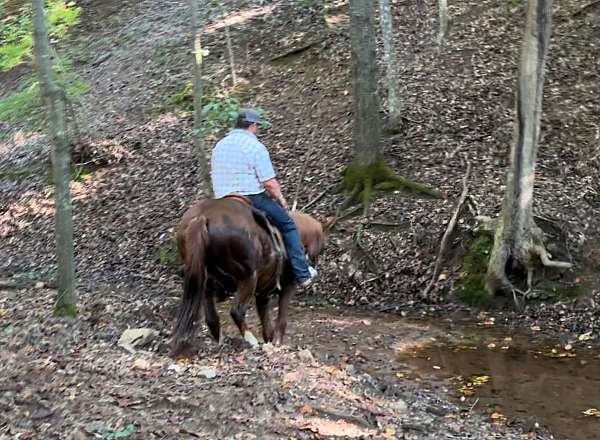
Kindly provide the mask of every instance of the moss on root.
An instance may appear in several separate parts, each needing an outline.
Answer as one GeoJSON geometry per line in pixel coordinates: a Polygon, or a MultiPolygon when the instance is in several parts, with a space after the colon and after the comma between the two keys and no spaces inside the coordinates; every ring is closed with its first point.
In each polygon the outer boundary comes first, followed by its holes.
{"type": "Polygon", "coordinates": [[[398,175],[387,165],[382,158],[370,165],[366,166],[360,164],[356,161],[351,162],[346,169],[343,177],[341,189],[345,192],[349,194],[348,205],[360,202],[365,207],[367,207],[375,192],[389,192],[399,190],[425,195],[434,198],[440,198],[441,196],[439,191],[423,183],[415,182],[398,175]]]}
{"type": "Polygon", "coordinates": [[[463,259],[463,271],[461,276],[456,285],[456,295],[462,301],[470,305],[483,307],[489,305],[491,299],[486,288],[486,276],[490,255],[493,245],[493,237],[488,233],[482,231],[469,243],[467,252],[463,259]]]}
{"type": "Polygon", "coordinates": [[[55,305],[54,312],[54,316],[61,317],[65,317],[76,318],[78,313],[77,305],[59,302],[55,305]]]}

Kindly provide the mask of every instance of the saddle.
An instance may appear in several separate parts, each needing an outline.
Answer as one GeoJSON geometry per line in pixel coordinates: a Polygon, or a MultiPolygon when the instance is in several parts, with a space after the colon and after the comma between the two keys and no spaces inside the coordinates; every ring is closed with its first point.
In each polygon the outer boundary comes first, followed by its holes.
{"type": "Polygon", "coordinates": [[[254,219],[259,226],[266,231],[273,245],[277,262],[277,267],[272,279],[268,284],[266,291],[261,293],[269,294],[278,289],[281,289],[280,281],[284,266],[283,252],[281,250],[282,244],[283,246],[281,235],[276,232],[275,229],[264,212],[254,207],[250,199],[242,195],[236,194],[230,194],[223,197],[225,199],[235,200],[247,206],[251,211],[254,219]]]}

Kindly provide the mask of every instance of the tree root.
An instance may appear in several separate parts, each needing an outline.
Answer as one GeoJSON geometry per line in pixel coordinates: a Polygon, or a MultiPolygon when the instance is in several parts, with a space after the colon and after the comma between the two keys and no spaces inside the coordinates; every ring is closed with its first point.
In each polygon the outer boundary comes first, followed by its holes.
{"type": "Polygon", "coordinates": [[[359,203],[363,206],[365,215],[374,192],[388,192],[399,190],[420,194],[434,198],[440,198],[441,195],[439,191],[426,184],[410,180],[398,175],[381,159],[370,165],[364,166],[354,161],[346,168],[342,182],[341,189],[350,194],[340,209],[343,210],[354,204],[359,203]]]}
{"type": "Polygon", "coordinates": [[[543,266],[560,269],[570,269],[574,266],[570,262],[556,261],[551,260],[551,256],[544,245],[543,232],[531,219],[532,223],[530,236],[526,243],[522,244],[520,249],[516,250],[508,245],[506,241],[501,244],[499,248],[494,250],[488,271],[487,278],[487,284],[488,292],[492,295],[503,292],[512,293],[516,305],[519,306],[516,296],[517,293],[521,294],[525,301],[532,290],[535,261],[540,261],[543,266]],[[519,290],[509,279],[507,273],[507,262],[511,260],[513,268],[520,267],[524,268],[527,273],[527,291],[519,290]]]}

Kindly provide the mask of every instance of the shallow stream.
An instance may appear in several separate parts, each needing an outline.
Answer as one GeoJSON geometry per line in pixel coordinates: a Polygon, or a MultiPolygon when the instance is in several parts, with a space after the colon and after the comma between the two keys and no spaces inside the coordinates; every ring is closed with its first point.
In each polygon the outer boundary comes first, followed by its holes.
{"type": "Polygon", "coordinates": [[[358,369],[386,379],[419,381],[423,387],[442,387],[449,397],[466,410],[478,411],[495,423],[519,423],[528,431],[538,424],[549,429],[557,439],[589,440],[600,439],[600,416],[584,415],[584,411],[594,408],[600,410],[600,352],[581,342],[568,346],[566,342],[550,341],[537,336],[536,332],[511,329],[496,324],[490,319],[461,316],[446,320],[427,318],[417,321],[388,315],[360,314],[352,311],[321,308],[309,309],[296,305],[291,313],[287,343],[308,347],[316,357],[326,361],[351,363],[358,369]]]}

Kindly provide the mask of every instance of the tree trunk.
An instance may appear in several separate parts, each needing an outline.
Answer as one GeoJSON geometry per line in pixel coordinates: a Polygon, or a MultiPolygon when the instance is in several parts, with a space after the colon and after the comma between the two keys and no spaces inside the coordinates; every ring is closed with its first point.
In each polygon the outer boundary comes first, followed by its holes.
{"type": "Polygon", "coordinates": [[[437,39],[438,44],[442,44],[445,39],[446,39],[448,32],[449,17],[448,16],[448,7],[447,0],[438,0],[439,24],[439,30],[438,34],[437,39]]]}
{"type": "Polygon", "coordinates": [[[357,202],[362,203],[365,216],[373,191],[391,191],[402,189],[426,194],[433,197],[439,197],[438,191],[423,184],[411,181],[395,174],[393,170],[384,162],[380,145],[381,126],[377,88],[374,17],[375,3],[370,0],[351,0],[349,5],[351,21],[350,31],[351,43],[351,61],[353,92],[353,139],[354,159],[345,170],[341,187],[349,196],[339,209],[340,211],[357,202]]]}
{"type": "Polygon", "coordinates": [[[353,139],[355,159],[362,166],[370,166],[379,160],[381,155],[380,146],[381,125],[379,111],[379,101],[377,93],[377,88],[375,40],[375,30],[373,20],[375,10],[373,1],[367,0],[350,0],[350,7],[351,25],[350,29],[351,37],[351,52],[354,101],[353,110],[354,117],[353,132],[353,139]]]}
{"type": "Polygon", "coordinates": [[[202,74],[203,52],[201,41],[201,27],[198,17],[198,9],[197,0],[189,0],[190,4],[191,21],[193,41],[194,65],[193,74],[194,129],[193,131],[194,147],[198,164],[199,194],[208,197],[213,197],[208,157],[203,138],[201,133],[202,119],[202,74]]]}
{"type": "Polygon", "coordinates": [[[397,63],[396,52],[393,41],[393,34],[392,17],[389,0],[379,0],[380,12],[380,17],[384,46],[384,56],[387,69],[388,95],[388,108],[390,116],[390,127],[394,128],[400,126],[400,112],[401,114],[398,87],[399,83],[398,78],[398,67],[397,63]]]}
{"type": "Polygon", "coordinates": [[[72,210],[70,190],[70,152],[66,137],[64,112],[65,106],[64,91],[55,83],[52,67],[48,37],[48,26],[45,14],[43,0],[32,0],[34,32],[34,49],[36,65],[43,98],[48,110],[49,130],[53,146],[52,159],[53,177],[55,188],[55,230],[57,250],[58,278],[58,297],[55,306],[55,314],[62,316],[77,316],[77,299],[74,287],[74,260],[72,214],[72,210]]]}
{"type": "Polygon", "coordinates": [[[525,30],[522,46],[516,97],[516,120],[509,167],[507,173],[507,182],[503,205],[495,235],[495,241],[488,268],[487,279],[488,292],[492,295],[499,292],[515,292],[515,288],[508,278],[507,271],[513,269],[524,269],[527,273],[528,284],[530,284],[535,257],[539,257],[544,265],[558,267],[570,267],[569,263],[551,262],[543,244],[543,233],[535,224],[532,211],[535,166],[540,132],[545,65],[546,58],[550,41],[551,27],[552,0],[529,0],[525,30]]]}

